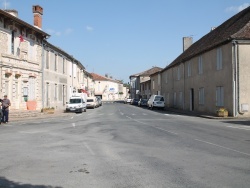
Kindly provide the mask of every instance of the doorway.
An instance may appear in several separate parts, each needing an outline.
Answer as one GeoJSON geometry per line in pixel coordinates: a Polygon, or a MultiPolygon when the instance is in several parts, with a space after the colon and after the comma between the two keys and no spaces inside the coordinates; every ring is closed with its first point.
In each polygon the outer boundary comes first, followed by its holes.
{"type": "Polygon", "coordinates": [[[190,90],[190,111],[194,111],[194,90],[192,87],[190,90]]]}

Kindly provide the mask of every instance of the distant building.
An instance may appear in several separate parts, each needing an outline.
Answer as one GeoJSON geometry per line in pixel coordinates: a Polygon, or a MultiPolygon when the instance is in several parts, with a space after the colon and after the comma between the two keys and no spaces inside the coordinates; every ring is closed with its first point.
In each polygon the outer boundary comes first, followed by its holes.
{"type": "Polygon", "coordinates": [[[152,87],[148,84],[147,84],[150,79],[150,75],[154,73],[162,70],[162,68],[158,67],[152,67],[152,68],[147,70],[140,73],[134,74],[129,77],[130,79],[130,97],[133,98],[141,98],[141,97],[145,98],[149,98],[151,94],[150,87],[152,87]]]}
{"type": "Polygon", "coordinates": [[[91,73],[92,76],[95,83],[94,95],[102,98],[102,100],[114,100],[123,99],[126,97],[126,93],[124,93],[124,91],[126,92],[126,89],[120,81],[109,78],[111,77],[102,76],[98,74],[94,73],[91,73]]]}

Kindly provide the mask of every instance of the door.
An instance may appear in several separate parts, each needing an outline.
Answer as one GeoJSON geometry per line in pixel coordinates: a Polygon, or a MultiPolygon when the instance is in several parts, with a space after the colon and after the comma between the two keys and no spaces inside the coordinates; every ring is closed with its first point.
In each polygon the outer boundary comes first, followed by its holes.
{"type": "Polygon", "coordinates": [[[194,90],[192,87],[190,90],[190,111],[194,111],[194,90]]]}

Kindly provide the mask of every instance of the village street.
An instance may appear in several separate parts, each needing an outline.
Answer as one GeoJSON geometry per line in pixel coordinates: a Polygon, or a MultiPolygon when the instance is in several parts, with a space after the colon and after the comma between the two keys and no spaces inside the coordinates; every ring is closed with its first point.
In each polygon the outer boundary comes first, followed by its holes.
{"type": "Polygon", "coordinates": [[[158,110],[151,110],[127,104],[117,103],[106,103],[101,107],[94,109],[87,109],[87,112],[79,113],[68,113],[64,116],[24,120],[14,121],[0,126],[0,187],[58,188],[79,187],[109,188],[142,187],[158,188],[162,187],[188,187],[192,188],[209,187],[237,187],[250,188],[249,176],[250,172],[250,130],[249,121],[245,119],[209,119],[172,113],[168,111],[158,110]]]}

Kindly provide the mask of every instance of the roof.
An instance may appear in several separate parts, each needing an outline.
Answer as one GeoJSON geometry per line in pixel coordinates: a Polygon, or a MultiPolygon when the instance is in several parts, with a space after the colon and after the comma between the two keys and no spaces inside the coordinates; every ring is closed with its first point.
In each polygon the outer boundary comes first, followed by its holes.
{"type": "Polygon", "coordinates": [[[226,21],[193,44],[185,51],[174,60],[170,65],[166,66],[167,67],[162,70],[165,70],[180,63],[188,60],[200,54],[210,50],[216,47],[230,42],[233,40],[249,40],[250,38],[250,5],[249,7],[243,10],[226,21]]]}
{"type": "Polygon", "coordinates": [[[107,77],[105,77],[95,73],[91,73],[91,74],[93,78],[93,80],[98,81],[109,81],[113,82],[120,83],[120,81],[111,79],[107,77]]]}
{"type": "Polygon", "coordinates": [[[1,9],[0,10],[0,16],[6,18],[8,18],[19,24],[27,27],[35,31],[40,34],[45,38],[50,36],[50,35],[40,29],[39,29],[36,27],[27,23],[28,22],[25,22],[22,20],[16,17],[1,9]]]}
{"type": "Polygon", "coordinates": [[[152,68],[142,72],[129,76],[131,77],[146,76],[150,76],[150,75],[160,71],[163,69],[159,67],[152,67],[152,68]]]}

